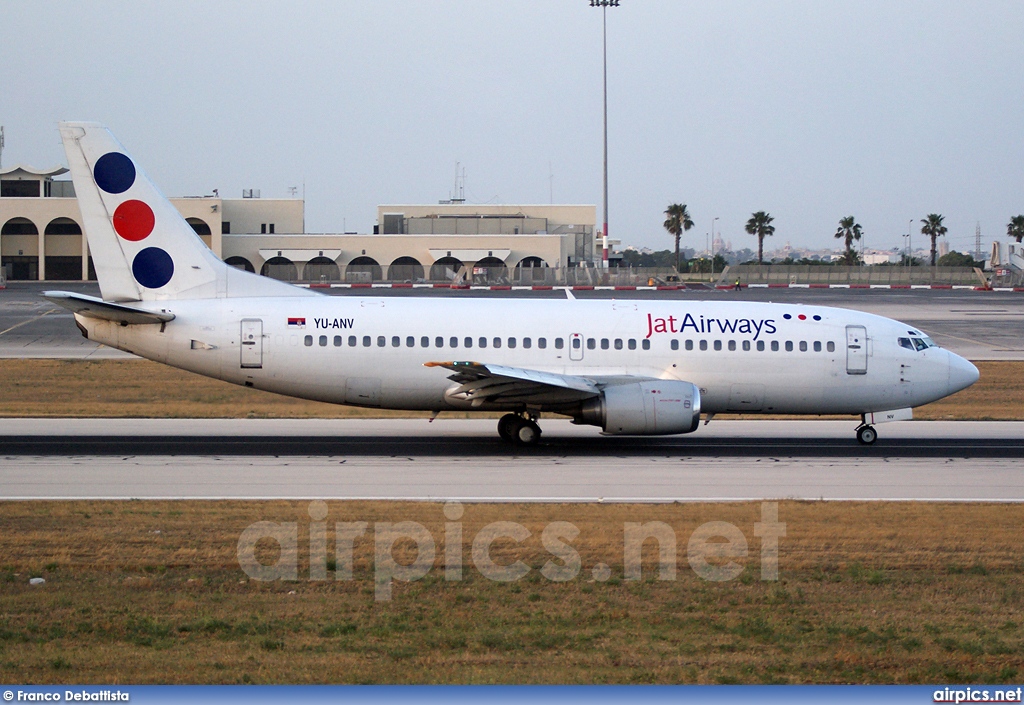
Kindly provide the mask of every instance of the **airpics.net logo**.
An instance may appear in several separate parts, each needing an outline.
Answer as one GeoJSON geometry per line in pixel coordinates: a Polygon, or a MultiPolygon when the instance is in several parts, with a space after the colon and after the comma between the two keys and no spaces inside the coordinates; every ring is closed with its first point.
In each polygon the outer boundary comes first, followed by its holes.
{"type": "MultiPolygon", "coordinates": [[[[316,499],[308,504],[309,581],[337,580],[345,581],[354,579],[355,541],[372,540],[375,601],[389,601],[394,582],[412,582],[428,576],[438,562],[438,542],[427,527],[416,521],[386,522],[351,521],[328,523],[328,503],[316,499]],[[410,562],[401,562],[394,556],[398,545],[415,545],[415,558],[410,562]],[[328,560],[328,533],[334,531],[334,560],[328,560]]],[[[512,582],[526,578],[534,569],[520,559],[503,565],[492,558],[492,548],[497,542],[522,544],[534,535],[525,525],[511,521],[494,521],[467,537],[462,521],[465,509],[461,503],[454,500],[443,505],[444,523],[440,567],[447,581],[462,581],[465,574],[464,557],[468,541],[472,565],[484,578],[497,582],[512,582]]],[[[239,537],[236,556],[242,571],[255,581],[295,581],[299,579],[299,522],[258,521],[248,526],[239,537]],[[271,563],[261,562],[257,545],[276,545],[277,558],[271,563]]],[[[704,580],[718,582],[738,579],[745,568],[740,562],[751,555],[747,535],[732,522],[712,521],[701,524],[686,538],[686,559],[691,571],[704,580]]],[[[662,521],[624,522],[621,535],[623,576],[626,580],[641,580],[644,544],[657,546],[656,576],[660,580],[676,581],[679,539],[675,528],[662,521]]],[[[540,543],[550,558],[537,569],[541,576],[555,583],[576,579],[584,569],[582,557],[574,545],[581,533],[575,523],[552,520],[540,532],[540,543]]],[[[760,521],[753,523],[752,534],[759,539],[760,580],[775,581],[779,579],[779,539],[786,536],[786,523],[779,522],[777,502],[762,502],[760,521]]],[[[588,567],[594,581],[605,582],[613,577],[612,567],[599,561],[588,567]]]]}

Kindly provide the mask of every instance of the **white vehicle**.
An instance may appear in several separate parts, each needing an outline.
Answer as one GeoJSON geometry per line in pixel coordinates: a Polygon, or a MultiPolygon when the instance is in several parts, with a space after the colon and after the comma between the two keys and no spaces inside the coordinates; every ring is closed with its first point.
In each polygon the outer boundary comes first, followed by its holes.
{"type": "Polygon", "coordinates": [[[74,312],[77,325],[88,339],[169,365],[252,388],[339,404],[400,410],[508,412],[498,423],[498,433],[509,442],[528,445],[539,441],[541,413],[561,414],[610,434],[656,435],[689,433],[718,412],[861,415],[856,438],[867,445],[877,438],[873,423],[911,418],[911,408],[943,398],[973,384],[980,374],[972,363],[935,345],[925,334],[898,321],[846,309],[771,303],[617,300],[557,300],[330,297],[227,266],[212,253],[103,125],[68,122],[60,128],[103,298],[63,292],[45,292],[48,299],[74,312]]]}

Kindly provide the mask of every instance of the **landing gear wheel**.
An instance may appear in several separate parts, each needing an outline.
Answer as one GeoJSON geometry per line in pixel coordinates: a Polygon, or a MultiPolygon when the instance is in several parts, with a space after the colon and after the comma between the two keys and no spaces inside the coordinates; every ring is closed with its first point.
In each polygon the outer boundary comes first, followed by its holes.
{"type": "Polygon", "coordinates": [[[877,439],[877,432],[871,425],[861,425],[856,432],[858,442],[864,445],[872,445],[877,439]]]}
{"type": "Polygon", "coordinates": [[[541,429],[533,420],[520,419],[520,425],[514,431],[514,440],[517,445],[530,446],[536,445],[539,441],[541,434],[541,429]]]}
{"type": "Polygon", "coordinates": [[[499,436],[507,442],[515,442],[514,433],[520,423],[522,423],[522,418],[514,414],[506,414],[499,419],[497,429],[499,436]]]}

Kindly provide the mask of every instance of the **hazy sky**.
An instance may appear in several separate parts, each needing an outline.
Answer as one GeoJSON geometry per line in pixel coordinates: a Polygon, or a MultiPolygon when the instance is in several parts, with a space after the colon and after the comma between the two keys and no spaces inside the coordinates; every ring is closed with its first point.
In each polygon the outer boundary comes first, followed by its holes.
{"type": "MultiPolygon", "coordinates": [[[[264,197],[287,197],[291,186],[305,189],[309,232],[370,231],[379,203],[430,203],[451,196],[457,161],[466,169],[466,197],[469,202],[550,203],[591,203],[601,207],[601,13],[585,0],[290,2],[78,2],[0,2],[0,123],[7,128],[3,165],[66,163],[55,126],[59,119],[104,121],[167,194],[240,196],[242,188],[260,188],[264,197]]],[[[831,248],[838,219],[852,213],[863,226],[868,247],[900,246],[909,222],[936,211],[945,214],[952,248],[973,248],[975,224],[980,221],[985,242],[1003,236],[1010,216],[1024,212],[1024,2],[1015,1],[722,1],[624,0],[609,12],[610,232],[626,244],[671,247],[662,212],[670,202],[686,202],[696,223],[683,244],[702,248],[713,217],[734,247],[757,245],[742,227],[753,210],[769,210],[778,229],[768,248],[785,244],[831,248]]]]}

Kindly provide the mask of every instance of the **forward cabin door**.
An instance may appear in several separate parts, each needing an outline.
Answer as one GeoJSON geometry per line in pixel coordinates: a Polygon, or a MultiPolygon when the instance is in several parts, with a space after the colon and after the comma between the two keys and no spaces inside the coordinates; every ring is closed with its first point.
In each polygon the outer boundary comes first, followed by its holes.
{"type": "Polygon", "coordinates": [[[867,373],[868,356],[866,328],[863,326],[857,326],[851,325],[846,327],[847,339],[847,372],[851,375],[863,375],[867,373]]]}
{"type": "Polygon", "coordinates": [[[241,368],[262,368],[263,344],[263,323],[261,319],[242,319],[241,324],[241,347],[240,358],[241,368]]]}

